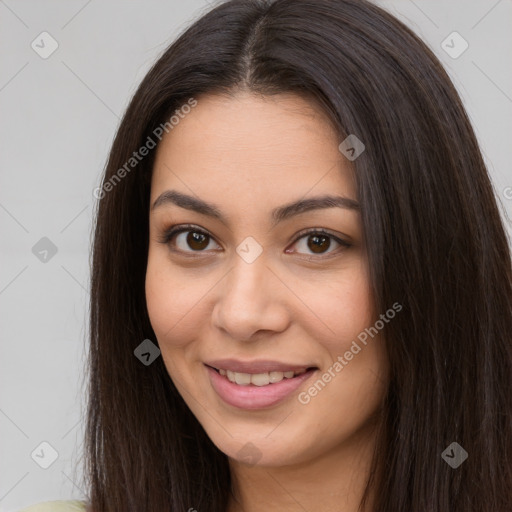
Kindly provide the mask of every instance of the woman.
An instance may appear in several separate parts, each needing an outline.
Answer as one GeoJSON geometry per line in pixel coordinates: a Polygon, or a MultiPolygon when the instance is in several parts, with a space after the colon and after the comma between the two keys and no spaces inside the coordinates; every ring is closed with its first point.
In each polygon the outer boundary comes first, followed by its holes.
{"type": "Polygon", "coordinates": [[[363,0],[230,0],[211,10],[181,35],[150,70],[134,96],[118,130],[100,189],[92,261],[90,382],[85,455],[91,511],[211,511],[302,510],[424,512],[512,511],[512,362],[511,259],[505,231],[477,141],[458,94],[436,57],[408,28],[381,9],[363,0]]]}

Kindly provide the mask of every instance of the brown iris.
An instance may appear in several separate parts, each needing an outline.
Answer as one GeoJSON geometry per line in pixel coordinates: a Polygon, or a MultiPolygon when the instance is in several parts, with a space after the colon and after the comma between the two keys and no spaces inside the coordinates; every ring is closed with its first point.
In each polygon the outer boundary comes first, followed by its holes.
{"type": "Polygon", "coordinates": [[[195,250],[201,250],[207,247],[209,242],[209,236],[201,233],[190,231],[187,236],[186,240],[189,247],[195,250]]]}
{"type": "Polygon", "coordinates": [[[330,237],[323,235],[312,235],[308,237],[308,241],[307,245],[312,251],[317,253],[321,253],[330,247],[330,237]]]}

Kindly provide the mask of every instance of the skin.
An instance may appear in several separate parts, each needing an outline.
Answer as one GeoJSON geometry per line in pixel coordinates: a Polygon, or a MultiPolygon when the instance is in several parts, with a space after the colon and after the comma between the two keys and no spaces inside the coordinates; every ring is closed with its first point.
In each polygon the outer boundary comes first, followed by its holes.
{"type": "Polygon", "coordinates": [[[365,486],[375,439],[374,428],[387,386],[388,365],[382,335],[375,336],[308,404],[299,403],[298,392],[305,391],[347,351],[358,335],[378,319],[371,294],[359,211],[336,207],[304,212],[271,227],[270,210],[299,199],[333,193],[357,200],[354,170],[338,149],[340,138],[314,103],[292,93],[266,97],[239,91],[231,96],[205,95],[197,98],[198,104],[163,139],[157,149],[151,184],[151,205],[164,191],[172,189],[215,204],[226,218],[226,223],[168,202],[150,211],[150,239],[146,280],[146,296],[149,315],[167,371],[182,396],[215,445],[228,456],[234,485],[228,512],[285,511],[313,510],[355,512],[365,486]],[[269,359],[292,364],[318,366],[317,374],[279,404],[260,410],[243,410],[226,404],[212,388],[204,361],[225,357],[247,360],[269,359]],[[179,234],[166,244],[161,240],[170,226],[190,223],[209,234],[202,246],[187,243],[188,232],[179,234]],[[310,228],[323,228],[352,245],[347,248],[329,237],[316,253],[308,244],[315,235],[305,235],[295,242],[298,232],[310,228]],[[251,265],[238,255],[235,248],[251,235],[264,250],[251,265]],[[250,441],[260,459],[248,465],[237,452],[250,441]]]}

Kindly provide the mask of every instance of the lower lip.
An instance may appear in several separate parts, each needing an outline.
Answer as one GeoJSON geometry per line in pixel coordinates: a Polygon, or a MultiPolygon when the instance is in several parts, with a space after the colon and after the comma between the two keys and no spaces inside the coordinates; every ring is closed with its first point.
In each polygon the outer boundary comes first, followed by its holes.
{"type": "Polygon", "coordinates": [[[253,410],[272,406],[283,400],[297,390],[301,384],[312,376],[316,370],[309,370],[302,374],[292,378],[285,378],[280,382],[263,386],[258,386],[251,384],[245,386],[236,384],[228,380],[227,376],[222,376],[215,370],[210,367],[205,365],[207,369],[212,386],[219,396],[228,404],[237,408],[253,410]]]}

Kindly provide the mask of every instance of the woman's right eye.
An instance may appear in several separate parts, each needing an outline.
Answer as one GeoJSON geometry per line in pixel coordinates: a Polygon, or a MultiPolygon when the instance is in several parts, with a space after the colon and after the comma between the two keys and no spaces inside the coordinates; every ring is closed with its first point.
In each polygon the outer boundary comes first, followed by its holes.
{"type": "Polygon", "coordinates": [[[164,235],[159,241],[169,246],[170,249],[176,252],[189,253],[200,253],[205,251],[212,242],[219,247],[210,235],[206,232],[192,225],[181,226],[175,226],[165,231],[164,235]]]}

